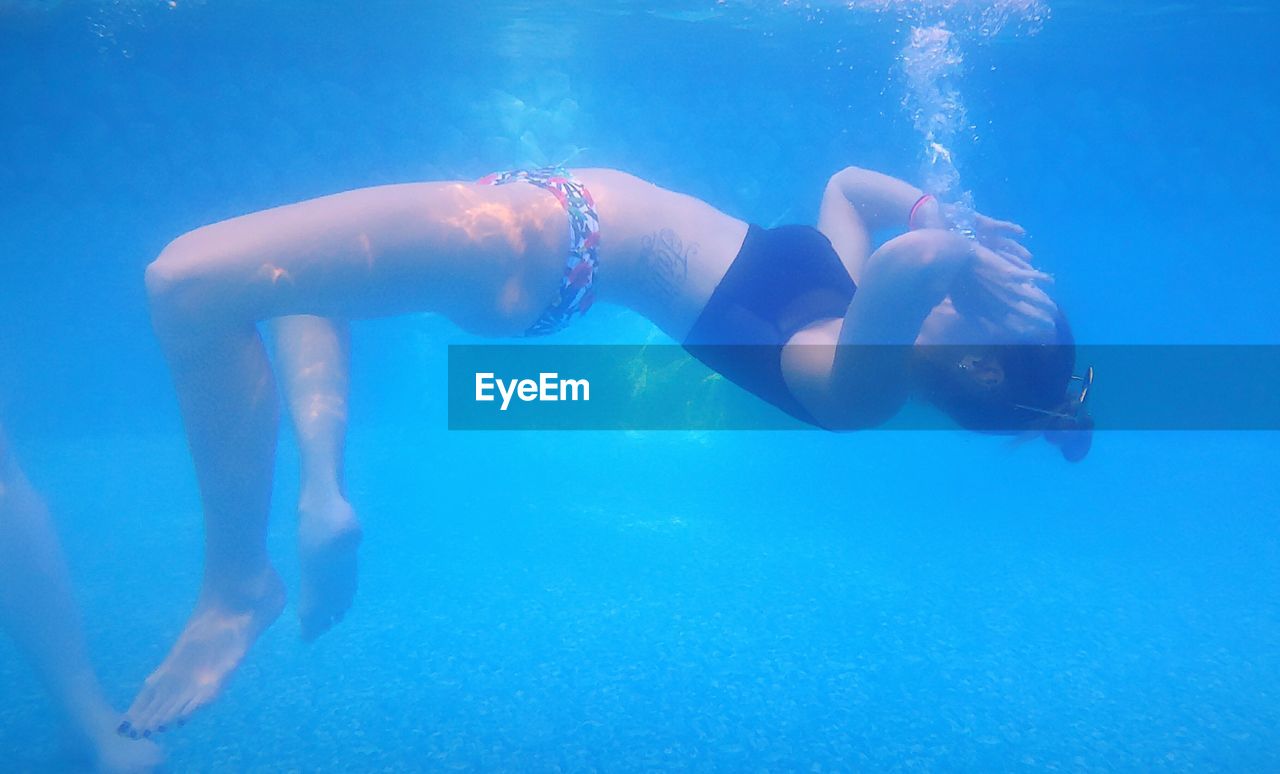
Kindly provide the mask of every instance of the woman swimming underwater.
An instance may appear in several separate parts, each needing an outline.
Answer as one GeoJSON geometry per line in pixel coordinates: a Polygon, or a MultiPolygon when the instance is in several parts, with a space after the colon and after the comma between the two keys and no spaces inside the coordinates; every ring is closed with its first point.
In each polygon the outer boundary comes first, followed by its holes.
{"type": "Polygon", "coordinates": [[[145,272],[154,325],[172,371],[202,497],[206,534],[205,579],[195,610],[164,663],[149,677],[120,730],[131,735],[149,735],[185,718],[217,695],[252,643],[280,615],[284,589],[267,556],[266,535],[278,422],[276,385],[256,323],[276,319],[281,382],[303,451],[299,541],[303,578],[300,608],[304,636],[315,637],[340,619],[354,597],[360,525],[341,491],[341,461],[346,418],[347,337],[343,320],[416,312],[440,313],[470,332],[493,336],[542,335],[560,330],[600,301],[623,305],[641,314],[725,376],[797,418],[828,428],[874,427],[892,417],[913,396],[931,402],[971,429],[1045,433],[1072,460],[1087,452],[1090,421],[1070,392],[1075,349],[1065,319],[1037,284],[1047,278],[1031,266],[1016,225],[944,206],[906,182],[852,166],[834,175],[825,188],[818,225],[764,229],[733,218],[704,202],[615,170],[558,168],[502,173],[474,182],[433,182],[366,188],[259,212],[197,229],[174,240],[145,272]],[[873,232],[904,231],[872,251],[873,232]]]}

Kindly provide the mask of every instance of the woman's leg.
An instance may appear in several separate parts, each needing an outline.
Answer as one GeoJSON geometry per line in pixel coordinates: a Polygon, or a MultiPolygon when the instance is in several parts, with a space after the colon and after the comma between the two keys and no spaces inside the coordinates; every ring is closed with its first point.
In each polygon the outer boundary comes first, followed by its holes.
{"type": "MultiPolygon", "coordinates": [[[[283,588],[267,557],[266,538],[278,417],[276,388],[256,322],[285,315],[310,314],[349,319],[416,311],[439,311],[457,319],[489,321],[498,289],[516,267],[552,266],[547,277],[540,269],[534,277],[540,284],[554,285],[555,257],[564,251],[563,217],[553,199],[531,186],[480,187],[457,184],[413,184],[359,190],[256,213],[199,229],[174,241],[146,271],[154,327],[172,372],[204,508],[206,559],[203,585],[193,614],[164,662],[151,676],[126,716],[131,733],[147,733],[186,717],[216,696],[258,635],[277,617],[284,603],[283,588]],[[535,249],[543,255],[539,261],[523,261],[535,249]]],[[[536,302],[521,310],[524,326],[537,314],[536,302]]]]}
{"type": "Polygon", "coordinates": [[[361,537],[361,525],[346,497],[343,482],[343,463],[349,382],[350,333],[348,323],[310,315],[293,315],[274,320],[277,369],[295,431],[301,458],[301,477],[298,506],[299,528],[298,544],[302,575],[299,608],[303,638],[314,639],[340,620],[352,603],[357,585],[357,550],[361,537]]]}
{"type": "Polygon", "coordinates": [[[252,322],[213,331],[192,327],[193,335],[183,335],[175,329],[184,327],[160,311],[154,314],[176,387],[201,494],[205,520],[205,563],[203,583],[193,614],[164,662],[149,678],[127,714],[121,730],[136,736],[162,730],[214,698],[253,642],[278,616],[285,603],[284,589],[266,554],[266,535],[276,440],[277,408],[275,386],[262,342],[252,322]]]}
{"type": "Polygon", "coordinates": [[[77,741],[93,759],[94,770],[138,770],[157,766],[163,757],[153,744],[121,739],[114,733],[120,717],[108,704],[90,664],[67,568],[46,507],[6,448],[0,428],[0,628],[9,633],[32,664],[61,711],[66,715],[77,741]]]}

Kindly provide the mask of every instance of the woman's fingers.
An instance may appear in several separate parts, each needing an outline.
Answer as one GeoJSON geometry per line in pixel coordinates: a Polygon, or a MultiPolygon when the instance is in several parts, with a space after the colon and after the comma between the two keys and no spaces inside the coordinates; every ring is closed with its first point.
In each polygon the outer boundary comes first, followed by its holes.
{"type": "Polygon", "coordinates": [[[988,297],[996,301],[1000,310],[996,314],[997,319],[1009,319],[1023,318],[1031,323],[1032,327],[1041,328],[1050,328],[1055,324],[1056,306],[1041,289],[1030,283],[1011,285],[985,285],[984,290],[988,297]]]}
{"type": "Polygon", "coordinates": [[[999,319],[1008,314],[1018,314],[1034,318],[1039,326],[1053,325],[1056,315],[1057,306],[1043,290],[1031,281],[1010,281],[1007,275],[1002,273],[995,275],[977,270],[971,280],[976,287],[969,290],[974,299],[973,307],[980,309],[986,307],[985,314],[999,319]]]}
{"type": "Polygon", "coordinates": [[[1001,290],[1011,306],[1024,305],[1041,310],[1051,315],[1056,309],[1056,305],[1045,292],[1032,282],[1004,285],[1001,290]]]}
{"type": "Polygon", "coordinates": [[[996,237],[991,240],[993,248],[1000,252],[1013,255],[1029,266],[1033,258],[1033,254],[1024,246],[1015,240],[1005,237],[996,237]]]}
{"type": "Polygon", "coordinates": [[[1029,260],[1028,260],[1017,253],[997,248],[996,253],[1015,266],[1022,269],[1033,269],[1033,267],[1029,260]]]}
{"type": "Polygon", "coordinates": [[[1009,314],[1005,316],[1004,324],[1008,329],[1024,334],[1039,331],[1049,331],[1054,329],[1055,321],[1052,315],[1047,314],[1042,310],[1032,306],[1021,304],[1011,308],[1009,314]]]}
{"type": "Polygon", "coordinates": [[[1026,232],[1024,228],[1020,225],[1010,221],[997,220],[981,214],[977,214],[976,219],[976,224],[980,231],[998,235],[1002,235],[1025,236],[1026,232]]]}
{"type": "Polygon", "coordinates": [[[1014,240],[1002,237],[995,240],[985,240],[974,244],[974,258],[969,271],[960,277],[951,295],[961,313],[985,319],[1008,331],[1025,334],[1053,330],[1057,307],[1041,287],[1041,283],[1053,282],[1051,276],[1034,268],[1029,261],[1030,253],[1014,240]]]}
{"type": "Polygon", "coordinates": [[[1043,282],[1049,283],[1053,281],[1051,275],[1035,269],[1029,265],[1008,254],[999,253],[984,246],[978,246],[974,253],[978,259],[974,267],[975,271],[993,278],[1004,278],[1010,281],[1043,282]]]}
{"type": "Polygon", "coordinates": [[[1051,318],[1056,313],[1057,307],[1050,297],[1040,288],[1033,284],[1027,283],[1014,288],[1020,302],[1040,310],[1048,314],[1051,318]]]}

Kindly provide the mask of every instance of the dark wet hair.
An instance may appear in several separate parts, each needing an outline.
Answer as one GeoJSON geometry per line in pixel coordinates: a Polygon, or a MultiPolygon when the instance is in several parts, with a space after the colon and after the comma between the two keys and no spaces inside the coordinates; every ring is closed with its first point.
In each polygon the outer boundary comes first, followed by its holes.
{"type": "Polygon", "coordinates": [[[960,426],[977,432],[1018,435],[1030,432],[1041,432],[1071,461],[1081,460],[1089,450],[1093,421],[1086,411],[1075,405],[1069,395],[1076,357],[1075,341],[1066,317],[1059,309],[1055,314],[1053,334],[1049,341],[1033,344],[953,346],[942,347],[945,356],[922,358],[918,367],[921,384],[929,400],[952,417],[960,426]],[[959,364],[967,358],[999,366],[1003,377],[996,383],[988,384],[966,373],[959,364]]]}

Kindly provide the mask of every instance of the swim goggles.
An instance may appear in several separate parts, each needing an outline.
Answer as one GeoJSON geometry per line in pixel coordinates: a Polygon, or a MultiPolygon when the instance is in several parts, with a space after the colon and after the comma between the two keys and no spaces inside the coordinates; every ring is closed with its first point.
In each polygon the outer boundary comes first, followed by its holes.
{"type": "Polygon", "coordinates": [[[1085,408],[1094,379],[1095,371],[1091,364],[1082,375],[1072,375],[1068,384],[1067,397],[1062,406],[1057,410],[1047,410],[1021,404],[1014,404],[1019,408],[1045,415],[1066,420],[1076,420],[1085,408]]]}

